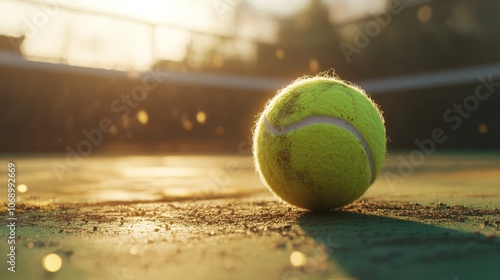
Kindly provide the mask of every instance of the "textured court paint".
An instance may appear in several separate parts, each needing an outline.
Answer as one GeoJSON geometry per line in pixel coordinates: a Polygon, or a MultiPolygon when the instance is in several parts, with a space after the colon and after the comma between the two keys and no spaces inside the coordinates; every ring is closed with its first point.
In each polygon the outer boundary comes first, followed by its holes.
{"type": "Polygon", "coordinates": [[[386,138],[384,121],[378,106],[360,89],[332,77],[311,77],[297,80],[281,90],[270,100],[261,114],[254,130],[253,149],[256,168],[261,178],[271,191],[286,202],[299,207],[312,210],[328,210],[347,205],[363,195],[368,188],[376,179],[382,168],[386,151],[386,138]]]}
{"type": "Polygon", "coordinates": [[[270,134],[277,135],[284,135],[294,131],[311,125],[322,124],[326,124],[336,126],[344,129],[353,135],[360,143],[363,147],[365,151],[368,158],[368,162],[370,169],[370,181],[372,184],[375,178],[374,173],[373,155],[372,157],[371,149],[361,133],[351,124],[344,120],[336,117],[330,116],[314,116],[308,117],[299,122],[288,125],[284,127],[276,127],[271,124],[266,116],[264,116],[264,121],[267,129],[270,134]]]}

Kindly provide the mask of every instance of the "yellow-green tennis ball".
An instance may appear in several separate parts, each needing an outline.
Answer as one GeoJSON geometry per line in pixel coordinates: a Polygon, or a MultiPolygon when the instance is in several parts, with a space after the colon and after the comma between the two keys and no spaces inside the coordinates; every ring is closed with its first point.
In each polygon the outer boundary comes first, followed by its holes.
{"type": "Polygon", "coordinates": [[[267,186],[278,196],[292,205],[311,210],[327,210],[346,205],[363,195],[381,171],[386,151],[386,135],[383,117],[375,103],[360,89],[335,78],[325,77],[313,77],[298,80],[281,90],[268,104],[258,119],[254,132],[254,156],[257,170],[267,186]]]}

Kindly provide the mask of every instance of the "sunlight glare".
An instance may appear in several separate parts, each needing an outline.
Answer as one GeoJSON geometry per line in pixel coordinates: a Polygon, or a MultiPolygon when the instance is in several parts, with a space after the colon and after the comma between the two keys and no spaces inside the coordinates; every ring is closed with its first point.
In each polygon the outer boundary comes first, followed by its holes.
{"type": "Polygon", "coordinates": [[[163,190],[163,194],[167,197],[190,197],[194,196],[193,190],[187,188],[183,188],[169,187],[170,188],[166,188],[163,190]]]}
{"type": "MultiPolygon", "coordinates": [[[[188,3],[184,1],[174,0],[166,0],[162,1],[150,0],[139,1],[131,0],[88,0],[86,1],[74,1],[67,4],[70,6],[96,11],[104,11],[143,21],[147,21],[153,23],[173,23],[181,25],[185,23],[200,19],[200,16],[193,18],[193,13],[199,10],[188,3]]],[[[199,15],[199,11],[195,14],[199,15]]]]}
{"type": "Polygon", "coordinates": [[[280,16],[290,16],[296,13],[305,7],[309,2],[309,0],[277,0],[273,1],[263,0],[250,0],[250,5],[262,11],[274,14],[280,16]]]}
{"type": "Polygon", "coordinates": [[[330,18],[332,22],[338,23],[342,23],[347,22],[366,17],[371,17],[372,15],[380,13],[386,10],[387,4],[387,0],[324,0],[323,3],[327,5],[329,9],[330,13],[330,18]]]}
{"type": "Polygon", "coordinates": [[[196,168],[178,167],[127,167],[120,170],[124,177],[157,177],[161,178],[166,177],[191,177],[200,176],[200,170],[196,168]]]}

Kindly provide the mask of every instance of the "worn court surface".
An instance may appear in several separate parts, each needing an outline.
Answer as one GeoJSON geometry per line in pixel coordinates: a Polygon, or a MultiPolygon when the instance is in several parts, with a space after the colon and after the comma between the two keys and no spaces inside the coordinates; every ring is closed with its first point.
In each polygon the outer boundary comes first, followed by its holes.
{"type": "MultiPolygon", "coordinates": [[[[7,272],[7,226],[0,227],[0,250],[3,257],[0,279],[312,279],[498,279],[500,256],[500,153],[439,154],[427,157],[423,163],[405,164],[407,153],[389,155],[383,174],[362,199],[338,211],[316,214],[290,207],[274,198],[256,178],[250,157],[214,156],[96,156],[84,159],[58,178],[51,167],[54,162],[65,163],[64,156],[33,156],[10,155],[2,157],[1,181],[6,182],[6,167],[9,160],[16,162],[18,183],[27,185],[28,191],[18,194],[16,213],[18,219],[16,251],[16,273],[7,272]],[[58,254],[63,262],[61,269],[53,273],[45,271],[42,265],[43,257],[52,253],[58,254]],[[300,258],[290,261],[293,252],[300,258]]],[[[6,205],[1,205],[0,214],[6,218],[6,205]]],[[[6,201],[6,186],[2,191],[1,201],[6,201]]]]}

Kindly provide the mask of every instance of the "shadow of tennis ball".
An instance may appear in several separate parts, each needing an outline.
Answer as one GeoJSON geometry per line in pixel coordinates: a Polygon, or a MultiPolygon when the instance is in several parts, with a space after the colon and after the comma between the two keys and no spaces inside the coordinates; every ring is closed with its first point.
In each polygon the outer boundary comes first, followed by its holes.
{"type": "Polygon", "coordinates": [[[468,233],[438,226],[411,221],[372,215],[344,212],[331,212],[322,214],[306,213],[298,219],[298,224],[308,237],[314,239],[316,246],[322,246],[327,255],[324,262],[330,263],[323,272],[313,268],[304,267],[295,273],[288,271],[284,279],[312,279],[327,276],[331,279],[380,279],[447,279],[451,280],[460,279],[494,279],[498,274],[498,266],[500,262],[500,237],[487,237],[478,233],[468,233]]]}

